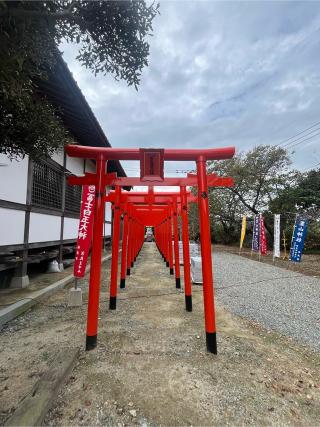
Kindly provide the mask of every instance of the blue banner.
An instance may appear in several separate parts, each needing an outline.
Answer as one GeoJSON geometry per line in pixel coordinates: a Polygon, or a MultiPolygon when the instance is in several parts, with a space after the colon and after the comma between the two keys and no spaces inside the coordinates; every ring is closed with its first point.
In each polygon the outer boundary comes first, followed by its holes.
{"type": "Polygon", "coordinates": [[[301,260],[303,250],[304,246],[304,243],[307,231],[308,221],[306,218],[301,217],[297,217],[295,222],[292,239],[291,243],[290,254],[290,260],[296,262],[300,262],[301,260]]]}
{"type": "Polygon", "coordinates": [[[254,218],[253,230],[252,241],[252,251],[259,252],[259,247],[260,241],[259,243],[260,237],[260,220],[259,215],[255,215],[254,218]]]}

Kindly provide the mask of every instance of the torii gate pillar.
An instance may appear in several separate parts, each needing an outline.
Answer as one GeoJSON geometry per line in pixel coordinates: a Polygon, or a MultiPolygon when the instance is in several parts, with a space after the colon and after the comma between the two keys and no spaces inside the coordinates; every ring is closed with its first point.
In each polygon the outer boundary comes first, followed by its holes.
{"type": "Polygon", "coordinates": [[[214,294],[213,287],[212,255],[211,252],[211,238],[209,216],[208,193],[206,170],[206,159],[201,155],[196,162],[197,166],[198,184],[198,206],[199,212],[200,234],[203,282],[203,296],[205,317],[206,339],[207,350],[212,353],[217,354],[216,328],[215,319],[214,294]]]}
{"type": "Polygon", "coordinates": [[[187,195],[185,186],[180,186],[181,200],[181,207],[182,229],[182,242],[183,246],[184,274],[185,298],[185,306],[187,311],[192,312],[192,291],[190,273],[190,258],[189,237],[188,214],[187,195]]]}
{"type": "Polygon", "coordinates": [[[105,160],[98,158],[96,162],[96,190],[94,210],[94,217],[93,234],[91,260],[91,266],[89,286],[88,305],[87,327],[86,344],[86,350],[90,350],[96,347],[97,339],[99,305],[101,269],[101,258],[103,230],[104,216],[104,204],[103,199],[105,188],[103,182],[103,178],[105,174],[106,164],[105,160]]]}

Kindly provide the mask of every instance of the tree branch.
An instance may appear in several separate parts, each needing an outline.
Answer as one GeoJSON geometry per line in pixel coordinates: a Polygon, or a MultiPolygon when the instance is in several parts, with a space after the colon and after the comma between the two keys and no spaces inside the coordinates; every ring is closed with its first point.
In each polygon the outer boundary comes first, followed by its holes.
{"type": "Polygon", "coordinates": [[[248,204],[245,200],[241,194],[232,188],[231,187],[231,191],[238,196],[242,203],[251,211],[256,214],[258,214],[258,211],[253,207],[248,204]]]}
{"type": "Polygon", "coordinates": [[[0,12],[0,18],[6,16],[11,16],[19,18],[47,18],[55,20],[61,20],[72,19],[76,21],[81,19],[74,16],[70,8],[72,5],[72,9],[75,5],[75,2],[72,2],[69,8],[60,12],[50,12],[46,11],[46,12],[38,10],[30,10],[19,8],[8,8],[0,12]]]}

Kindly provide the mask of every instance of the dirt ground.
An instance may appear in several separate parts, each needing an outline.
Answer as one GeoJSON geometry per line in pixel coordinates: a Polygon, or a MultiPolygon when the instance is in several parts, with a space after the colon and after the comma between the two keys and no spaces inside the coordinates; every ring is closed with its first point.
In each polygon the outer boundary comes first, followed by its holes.
{"type": "MultiPolygon", "coordinates": [[[[278,267],[301,273],[306,275],[313,276],[320,276],[320,254],[303,254],[301,262],[296,263],[289,261],[288,256],[284,259],[284,255],[285,254],[281,253],[281,258],[276,258],[274,263],[273,259],[272,252],[268,251],[267,255],[261,256],[259,261],[259,256],[256,252],[251,254],[251,249],[247,248],[243,248],[241,252],[241,256],[255,260],[259,262],[263,262],[274,265],[278,267]]],[[[233,253],[239,255],[239,247],[222,245],[213,245],[213,250],[217,251],[221,251],[233,253]]]]}
{"type": "MultiPolygon", "coordinates": [[[[176,290],[174,278],[170,276],[153,243],[145,244],[124,290],[119,293],[117,310],[111,313],[108,308],[109,263],[104,264],[97,349],[90,352],[82,351],[78,362],[46,418],[45,425],[107,425],[111,426],[138,425],[148,426],[163,425],[269,425],[320,426],[320,355],[306,347],[263,329],[258,325],[231,314],[222,307],[217,307],[218,343],[218,356],[206,353],[201,286],[194,286],[193,313],[184,311],[184,294],[176,290]]],[[[13,321],[1,332],[0,365],[0,424],[2,424],[53,360],[59,349],[76,346],[84,347],[85,333],[86,305],[72,309],[66,307],[68,291],[64,289],[46,301],[46,305],[38,305],[28,313],[13,321]]],[[[85,279],[82,284],[85,302],[87,298],[87,283],[85,279]]]]}

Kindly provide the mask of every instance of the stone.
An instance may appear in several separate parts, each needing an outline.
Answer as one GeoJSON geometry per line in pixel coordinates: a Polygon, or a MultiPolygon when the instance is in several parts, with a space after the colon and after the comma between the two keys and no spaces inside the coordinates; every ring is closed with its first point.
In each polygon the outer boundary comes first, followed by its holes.
{"type": "Polygon", "coordinates": [[[69,292],[69,297],[68,306],[71,307],[77,307],[82,306],[82,292],[81,288],[71,288],[69,292]]]}
{"type": "Polygon", "coordinates": [[[28,286],[29,284],[29,276],[27,275],[23,276],[15,276],[11,279],[10,288],[24,288],[28,286]]]}

